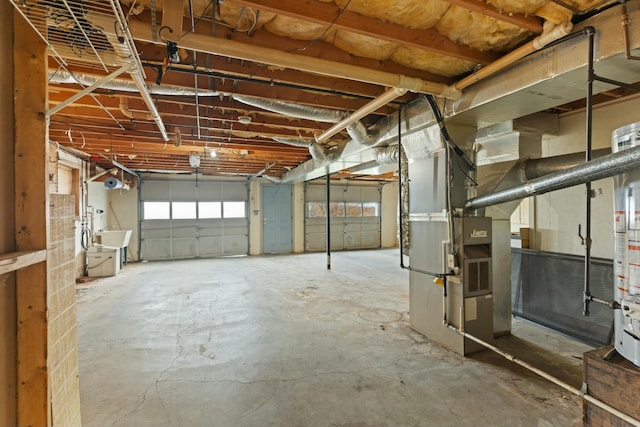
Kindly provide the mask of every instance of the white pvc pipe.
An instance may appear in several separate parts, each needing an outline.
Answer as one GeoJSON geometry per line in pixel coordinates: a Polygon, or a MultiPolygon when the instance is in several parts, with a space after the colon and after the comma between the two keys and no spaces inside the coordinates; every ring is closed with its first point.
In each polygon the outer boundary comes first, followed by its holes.
{"type": "Polygon", "coordinates": [[[134,72],[130,74],[142,97],[149,110],[151,115],[157,126],[161,134],[164,141],[166,142],[171,141],[167,133],[166,129],[157,109],[149,92],[147,88],[144,80],[140,74],[134,72]]]}
{"type": "Polygon", "coordinates": [[[326,142],[333,136],[351,124],[364,117],[393,100],[406,93],[408,90],[401,88],[395,87],[387,90],[381,95],[369,102],[346,118],[337,123],[321,134],[316,137],[316,141],[320,143],[326,142]]]}
{"type": "Polygon", "coordinates": [[[640,427],[640,421],[587,394],[586,391],[580,390],[555,377],[548,373],[539,369],[528,363],[523,361],[508,353],[466,332],[462,331],[449,323],[448,328],[451,329],[464,337],[481,345],[489,349],[511,361],[529,370],[572,393],[579,396],[630,424],[637,427],[640,427]]]}

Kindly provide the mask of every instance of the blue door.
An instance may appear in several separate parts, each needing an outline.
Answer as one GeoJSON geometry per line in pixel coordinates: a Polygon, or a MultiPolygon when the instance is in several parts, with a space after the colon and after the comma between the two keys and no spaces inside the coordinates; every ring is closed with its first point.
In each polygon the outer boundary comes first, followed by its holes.
{"type": "Polygon", "coordinates": [[[262,208],[263,230],[263,253],[288,253],[292,252],[292,189],[290,185],[262,185],[262,208]]]}

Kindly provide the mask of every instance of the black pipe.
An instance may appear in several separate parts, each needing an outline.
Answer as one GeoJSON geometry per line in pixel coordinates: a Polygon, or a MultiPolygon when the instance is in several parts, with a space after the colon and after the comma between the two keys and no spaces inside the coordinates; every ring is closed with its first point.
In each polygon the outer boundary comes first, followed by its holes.
{"type": "MultiPolygon", "coordinates": [[[[172,71],[214,78],[225,79],[257,84],[309,91],[331,95],[344,96],[367,100],[371,100],[375,97],[330,89],[317,88],[293,83],[287,83],[270,80],[260,79],[235,75],[212,71],[206,71],[197,69],[176,67],[175,66],[170,69],[172,71]]],[[[153,68],[157,71],[162,70],[162,64],[157,64],[147,60],[142,62],[143,67],[153,68]]],[[[400,104],[402,101],[392,100],[389,104],[400,104]]]]}
{"type": "MultiPolygon", "coordinates": [[[[592,297],[590,292],[591,274],[591,225],[592,209],[591,198],[592,186],[590,181],[585,184],[586,190],[586,220],[585,249],[584,281],[583,304],[583,316],[589,316],[589,307],[592,297]]],[[[594,40],[595,32],[589,32],[587,79],[586,116],[586,162],[592,161],[592,138],[593,116],[593,100],[594,62],[593,58],[594,54],[594,40]]]]}
{"type": "Polygon", "coordinates": [[[331,242],[330,233],[330,213],[331,215],[330,208],[330,174],[328,166],[326,172],[326,243],[327,265],[327,269],[330,270],[331,268],[331,251],[330,246],[331,242]]]}
{"type": "Polygon", "coordinates": [[[471,170],[475,170],[476,168],[475,164],[470,160],[466,154],[451,138],[446,127],[445,123],[439,108],[436,103],[435,98],[431,95],[424,95],[424,98],[428,103],[439,126],[442,137],[446,144],[453,149],[456,154],[465,161],[471,170]]]}

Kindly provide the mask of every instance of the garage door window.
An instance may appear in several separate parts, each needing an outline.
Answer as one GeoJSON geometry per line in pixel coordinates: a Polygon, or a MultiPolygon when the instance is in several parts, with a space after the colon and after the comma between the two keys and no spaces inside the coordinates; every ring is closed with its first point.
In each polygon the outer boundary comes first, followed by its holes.
{"type": "Polygon", "coordinates": [[[170,219],[170,202],[144,202],[143,207],[143,215],[145,220],[158,219],[170,219]]]}
{"type": "Polygon", "coordinates": [[[245,206],[245,202],[223,202],[223,214],[224,218],[245,218],[246,216],[245,206]]]}
{"type": "Polygon", "coordinates": [[[218,219],[222,218],[222,206],[221,202],[199,202],[199,219],[218,219]]]}
{"type": "Polygon", "coordinates": [[[196,219],[196,202],[172,202],[172,219],[196,219]]]}
{"type": "Polygon", "coordinates": [[[380,204],[376,202],[365,202],[367,203],[363,203],[362,216],[367,217],[376,217],[380,216],[380,204]]]}

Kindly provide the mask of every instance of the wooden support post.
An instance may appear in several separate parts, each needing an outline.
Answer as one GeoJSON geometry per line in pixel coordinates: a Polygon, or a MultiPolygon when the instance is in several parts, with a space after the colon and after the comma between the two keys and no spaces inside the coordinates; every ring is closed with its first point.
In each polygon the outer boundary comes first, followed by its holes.
{"type": "Polygon", "coordinates": [[[180,42],[183,31],[184,0],[165,0],[162,17],[162,25],[159,30],[159,39],[166,41],[180,42]]]}
{"type": "MultiPolygon", "coordinates": [[[[49,202],[48,197],[48,129],[45,117],[47,106],[47,59],[46,46],[42,40],[18,13],[14,11],[14,54],[15,174],[15,213],[16,247],[18,251],[42,250],[48,247],[49,202]]],[[[17,378],[17,420],[19,426],[50,426],[50,402],[48,388],[47,327],[47,296],[48,292],[47,260],[18,270],[16,276],[17,318],[17,355],[18,359],[17,378]]]]}

